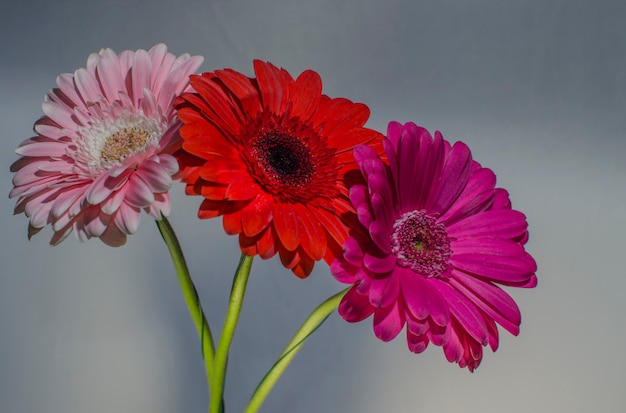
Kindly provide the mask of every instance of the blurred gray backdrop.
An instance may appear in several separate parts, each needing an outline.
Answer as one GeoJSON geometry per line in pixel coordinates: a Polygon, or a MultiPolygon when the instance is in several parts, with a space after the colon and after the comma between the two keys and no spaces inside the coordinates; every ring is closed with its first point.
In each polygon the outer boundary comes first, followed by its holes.
{"type": "MultiPolygon", "coordinates": [[[[527,214],[531,233],[528,249],[538,261],[539,286],[535,290],[510,291],[522,309],[523,323],[519,338],[502,333],[500,350],[486,353],[481,367],[473,374],[448,363],[437,346],[420,355],[410,354],[401,334],[392,344],[376,340],[369,320],[352,326],[334,314],[303,348],[262,407],[261,412],[582,412],[624,412],[625,405],[626,276],[623,264],[626,223],[626,137],[626,2],[620,1],[532,0],[523,1],[309,0],[168,0],[51,1],[3,2],[0,18],[0,165],[0,289],[0,411],[9,413],[128,412],[205,412],[208,399],[198,339],[183,301],[172,265],[154,223],[144,215],[139,230],[123,248],[113,249],[96,240],[81,244],[72,236],[57,247],[49,247],[49,228],[27,242],[25,216],[12,216],[10,164],[17,158],[13,150],[32,133],[32,124],[41,114],[41,101],[58,74],[84,66],[87,56],[103,47],[121,50],[145,48],[164,41],[173,53],[201,54],[206,58],[202,71],[230,67],[252,76],[252,58],[266,59],[296,75],[309,68],[321,74],[326,94],[367,103],[372,113],[368,126],[385,132],[388,120],[414,121],[450,139],[468,142],[477,160],[496,172],[499,186],[509,189],[514,207],[527,214]]],[[[256,385],[302,320],[318,303],[341,288],[322,262],[307,280],[298,280],[275,259],[255,262],[241,321],[231,351],[226,392],[227,413],[241,411],[256,385]]],[[[195,214],[201,199],[184,196],[181,184],[172,188],[173,208],[170,221],[179,235],[215,334],[220,330],[238,254],[236,238],[224,235],[220,220],[199,221],[195,214]]]]}

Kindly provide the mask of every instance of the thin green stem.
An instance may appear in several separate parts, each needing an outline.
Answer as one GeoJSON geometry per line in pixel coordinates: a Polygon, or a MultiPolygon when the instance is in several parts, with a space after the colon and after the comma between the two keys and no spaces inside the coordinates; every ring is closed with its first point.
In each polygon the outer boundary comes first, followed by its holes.
{"type": "Polygon", "coordinates": [[[316,308],[305,321],[281,354],[278,359],[259,384],[251,398],[249,403],[244,413],[256,413],[284,371],[312,333],[318,329],[321,325],[338,306],[341,300],[350,288],[348,288],[329,298],[316,308]]]}
{"type": "Polygon", "coordinates": [[[211,388],[210,413],[221,413],[223,408],[221,403],[223,395],[227,362],[230,345],[232,341],[239,318],[252,263],[253,257],[242,254],[234,277],[231,291],[230,302],[221,337],[217,349],[214,367],[213,382],[211,388]]]}
{"type": "Polygon", "coordinates": [[[167,219],[163,216],[162,220],[155,221],[170,253],[183,295],[185,301],[198,333],[201,340],[201,347],[204,360],[208,386],[210,390],[212,384],[214,371],[213,366],[215,355],[214,344],[210,328],[203,312],[197,292],[192,280],[180,245],[172,227],[167,219]]]}

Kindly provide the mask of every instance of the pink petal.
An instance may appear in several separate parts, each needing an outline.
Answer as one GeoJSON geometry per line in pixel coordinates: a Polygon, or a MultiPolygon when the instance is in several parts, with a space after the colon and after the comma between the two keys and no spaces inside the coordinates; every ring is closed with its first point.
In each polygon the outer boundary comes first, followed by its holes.
{"type": "Polygon", "coordinates": [[[25,145],[18,147],[15,152],[19,155],[23,156],[38,157],[44,157],[48,158],[55,157],[61,157],[65,155],[67,150],[67,144],[64,142],[54,142],[50,141],[48,142],[38,142],[25,145]]]}
{"type": "Polygon", "coordinates": [[[131,205],[138,208],[144,208],[149,206],[154,200],[154,194],[151,190],[149,186],[139,175],[135,173],[130,176],[128,184],[128,191],[126,201],[131,205]]]}
{"type": "Polygon", "coordinates": [[[159,163],[147,160],[141,164],[136,172],[149,186],[152,191],[158,193],[166,192],[169,190],[173,183],[172,179],[166,168],[159,163]]]}
{"type": "Polygon", "coordinates": [[[87,103],[94,103],[99,101],[102,94],[101,89],[100,91],[99,83],[93,74],[85,69],[81,68],[76,70],[74,74],[74,80],[76,87],[80,94],[83,102],[87,103]]]}
{"type": "Polygon", "coordinates": [[[102,57],[98,62],[96,66],[96,72],[104,94],[109,101],[113,101],[117,99],[120,91],[126,90],[126,89],[122,75],[118,57],[111,49],[105,49],[103,52],[102,57]]]}
{"type": "Polygon", "coordinates": [[[119,209],[125,199],[128,190],[128,186],[124,186],[113,192],[111,196],[110,196],[103,202],[102,202],[100,206],[103,212],[107,214],[112,215],[119,209]]]}
{"type": "Polygon", "coordinates": [[[123,204],[118,210],[114,217],[115,223],[119,229],[123,232],[127,234],[131,234],[135,232],[138,228],[140,220],[140,209],[127,204],[123,204]]]}
{"type": "Polygon", "coordinates": [[[156,220],[160,220],[169,215],[171,211],[171,203],[169,193],[165,192],[166,193],[159,193],[155,194],[155,201],[147,208],[145,210],[149,216],[156,220]]]}
{"type": "Polygon", "coordinates": [[[132,99],[135,107],[139,107],[139,102],[144,94],[144,89],[149,89],[151,82],[151,75],[152,71],[150,58],[145,50],[137,50],[134,57],[134,62],[131,71],[132,99]]]}

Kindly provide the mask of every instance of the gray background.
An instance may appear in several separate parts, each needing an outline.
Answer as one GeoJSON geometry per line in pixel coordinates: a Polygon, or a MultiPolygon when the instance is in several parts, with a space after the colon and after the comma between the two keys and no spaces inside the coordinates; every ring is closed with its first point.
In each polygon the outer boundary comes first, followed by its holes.
{"type": "MultiPolygon", "coordinates": [[[[302,349],[262,408],[262,412],[622,412],[625,406],[626,279],[623,267],[625,215],[626,3],[619,1],[532,0],[528,1],[323,1],[297,0],[251,1],[167,0],[49,1],[3,2],[0,18],[0,178],[0,305],[0,412],[204,412],[208,400],[198,341],[179,290],[171,263],[154,224],[144,214],[139,230],[123,248],[112,249],[95,240],[81,245],[73,236],[58,247],[48,247],[49,228],[28,243],[25,216],[12,216],[10,164],[17,158],[13,149],[31,133],[44,93],[55,85],[56,75],[84,66],[88,54],[106,46],[117,50],[147,48],[164,41],[173,53],[203,54],[206,58],[202,71],[230,67],[252,76],[252,58],[267,59],[296,75],[309,67],[321,73],[325,93],[367,103],[373,113],[367,126],[385,131],[388,120],[413,121],[470,145],[476,159],[496,172],[499,185],[509,189],[515,208],[527,213],[531,232],[528,248],[539,264],[539,285],[535,290],[511,291],[524,313],[521,334],[517,339],[503,332],[499,351],[487,354],[474,375],[446,362],[440,348],[432,347],[420,356],[409,353],[402,336],[387,345],[374,338],[370,320],[352,326],[334,314],[302,349]]],[[[321,263],[308,280],[297,280],[274,259],[255,262],[241,322],[233,343],[226,390],[227,412],[241,411],[256,384],[301,321],[320,301],[341,288],[321,263]]],[[[198,221],[195,213],[201,200],[184,196],[182,184],[174,186],[171,222],[179,234],[214,331],[221,329],[233,270],[238,258],[236,238],[224,235],[220,220],[198,221]]]]}

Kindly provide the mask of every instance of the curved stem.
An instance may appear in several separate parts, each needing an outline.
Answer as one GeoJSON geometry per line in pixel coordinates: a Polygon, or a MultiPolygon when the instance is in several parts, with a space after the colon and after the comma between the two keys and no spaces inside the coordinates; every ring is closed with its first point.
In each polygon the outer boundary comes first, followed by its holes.
{"type": "Polygon", "coordinates": [[[211,388],[210,413],[220,413],[222,410],[221,404],[224,388],[226,368],[229,350],[239,318],[252,263],[253,258],[242,253],[233,281],[231,292],[229,307],[225,321],[223,331],[218,346],[215,358],[213,381],[211,388]]]}
{"type": "Polygon", "coordinates": [[[157,220],[156,223],[171,256],[181,289],[185,301],[198,333],[201,340],[201,347],[204,360],[208,386],[210,390],[213,379],[213,366],[215,355],[214,344],[210,328],[203,312],[197,292],[192,280],[180,245],[172,227],[164,216],[161,220],[157,220]]]}
{"type": "Polygon", "coordinates": [[[251,398],[249,403],[244,413],[256,413],[259,408],[286,368],[301,348],[309,336],[321,326],[321,325],[338,306],[344,295],[348,292],[349,287],[329,298],[316,308],[305,321],[281,354],[278,359],[259,384],[251,398]]]}

